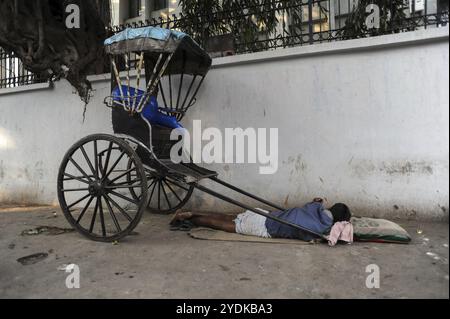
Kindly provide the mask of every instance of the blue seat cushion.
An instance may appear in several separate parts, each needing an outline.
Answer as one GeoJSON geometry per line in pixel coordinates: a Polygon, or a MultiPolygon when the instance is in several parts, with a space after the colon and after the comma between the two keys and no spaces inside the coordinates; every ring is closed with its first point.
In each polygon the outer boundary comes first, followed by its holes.
{"type": "MultiPolygon", "coordinates": [[[[174,116],[167,115],[161,112],[158,106],[157,98],[152,95],[142,110],[143,117],[147,119],[151,124],[160,125],[164,127],[173,128],[182,128],[182,126],[177,120],[174,116]]],[[[117,85],[112,92],[113,101],[118,103],[119,105],[123,104],[131,108],[133,105],[137,107],[143,98],[144,100],[146,96],[145,91],[124,85],[121,86],[124,97],[122,99],[120,89],[117,85]]]]}

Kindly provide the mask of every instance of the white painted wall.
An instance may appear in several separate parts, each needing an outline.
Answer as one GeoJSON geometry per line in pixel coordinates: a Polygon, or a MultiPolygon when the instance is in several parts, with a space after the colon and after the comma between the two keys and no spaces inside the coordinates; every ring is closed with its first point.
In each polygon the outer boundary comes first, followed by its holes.
{"type": "MultiPolygon", "coordinates": [[[[347,202],[355,214],[396,217],[448,218],[449,196],[449,66],[448,27],[404,34],[326,44],[217,59],[200,92],[198,102],[183,123],[189,128],[193,119],[201,119],[203,127],[279,127],[279,171],[273,175],[259,175],[256,164],[226,164],[208,166],[219,171],[222,178],[266,198],[290,207],[302,204],[315,196],[325,196],[331,201],[347,202]]],[[[56,203],[56,176],[59,163],[65,151],[78,139],[93,132],[111,132],[109,111],[101,102],[108,93],[109,81],[95,81],[95,95],[87,110],[85,123],[82,119],[83,105],[65,81],[57,82],[54,89],[0,94],[0,202],[56,203]]],[[[200,210],[237,209],[198,193],[188,206],[200,210]]]]}
{"type": "Polygon", "coordinates": [[[86,113],[86,118],[83,124],[83,104],[78,96],[74,93],[69,83],[64,80],[55,83],[55,88],[35,91],[28,91],[0,96],[0,202],[49,203],[56,203],[56,179],[58,167],[63,155],[72,144],[85,135],[98,132],[112,132],[110,121],[110,111],[101,103],[103,95],[108,95],[109,83],[105,82],[96,82],[95,87],[95,95],[88,107],[86,113]]]}

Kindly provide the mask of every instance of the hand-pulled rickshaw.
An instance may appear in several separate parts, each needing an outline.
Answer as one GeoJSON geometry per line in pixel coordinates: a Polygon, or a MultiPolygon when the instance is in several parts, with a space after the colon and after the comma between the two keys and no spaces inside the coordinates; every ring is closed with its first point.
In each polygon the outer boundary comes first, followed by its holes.
{"type": "Polygon", "coordinates": [[[188,160],[177,163],[171,160],[170,150],[177,141],[169,139],[173,129],[182,129],[181,121],[187,112],[196,102],[196,96],[211,66],[211,58],[192,38],[182,32],[154,27],[128,28],[105,40],[105,50],[111,61],[111,95],[105,98],[105,104],[111,108],[113,134],[95,134],[84,137],[72,146],[64,156],[58,173],[57,190],[60,206],[69,223],[81,234],[93,240],[107,242],[116,241],[129,234],[137,225],[146,209],[154,213],[168,214],[179,210],[187,203],[195,189],[295,228],[304,231],[320,235],[266,213],[202,185],[201,181],[207,179],[260,202],[277,210],[284,208],[247,192],[220,179],[217,173],[199,166],[188,160]]]}

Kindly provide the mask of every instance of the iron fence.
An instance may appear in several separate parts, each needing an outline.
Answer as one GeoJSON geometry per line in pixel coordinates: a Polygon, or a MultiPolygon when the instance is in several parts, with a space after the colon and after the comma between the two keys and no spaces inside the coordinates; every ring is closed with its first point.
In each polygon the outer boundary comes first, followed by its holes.
{"type": "Polygon", "coordinates": [[[208,50],[215,38],[229,34],[232,41],[231,54],[238,54],[261,51],[294,46],[304,45],[410,31],[425,28],[445,26],[448,22],[448,1],[434,0],[428,0],[422,1],[423,7],[416,7],[416,0],[378,1],[387,4],[379,8],[380,25],[370,28],[365,25],[367,16],[375,11],[372,6],[368,8],[375,0],[274,0],[246,6],[238,6],[219,11],[198,11],[193,15],[187,15],[182,13],[178,16],[174,15],[117,26],[113,30],[117,32],[129,27],[158,26],[171,29],[177,29],[193,36],[195,40],[208,50]]]}
{"type": "MultiPolygon", "coordinates": [[[[109,31],[113,33],[131,27],[156,26],[183,31],[194,37],[212,56],[248,53],[297,46],[374,36],[444,26],[448,24],[448,0],[427,0],[423,1],[409,0],[384,1],[366,0],[266,0],[249,2],[231,1],[231,6],[215,11],[201,10],[191,13],[172,15],[113,27],[109,31]],[[373,3],[385,4],[375,9],[373,3]],[[367,23],[373,22],[373,26],[367,23]]],[[[25,70],[18,59],[0,50],[0,88],[9,87],[39,82],[39,77],[25,70]]],[[[109,68],[105,65],[105,72],[109,72],[109,68]]]]}
{"type": "Polygon", "coordinates": [[[31,72],[26,69],[20,59],[14,56],[14,53],[8,53],[1,48],[0,49],[0,88],[8,88],[31,84],[38,83],[45,81],[45,80],[40,79],[39,75],[31,72]]]}

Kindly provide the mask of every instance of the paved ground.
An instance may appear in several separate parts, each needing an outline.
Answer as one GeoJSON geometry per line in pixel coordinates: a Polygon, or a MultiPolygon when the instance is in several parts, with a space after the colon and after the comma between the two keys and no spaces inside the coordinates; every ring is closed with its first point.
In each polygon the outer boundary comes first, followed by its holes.
{"type": "Polygon", "coordinates": [[[69,227],[57,208],[2,208],[0,212],[0,298],[7,298],[419,298],[449,298],[449,225],[445,223],[426,223],[419,225],[414,221],[398,222],[413,235],[413,244],[407,245],[357,243],[351,246],[340,246],[331,248],[326,245],[297,245],[217,242],[192,239],[185,232],[169,232],[167,225],[169,217],[147,214],[136,230],[138,234],[129,237],[117,245],[93,242],[76,233],[22,236],[22,231],[39,226],[69,227]],[[66,273],[56,268],[75,262],[80,267],[81,289],[67,289],[65,285],[66,273]],[[365,283],[367,274],[365,270],[368,264],[377,264],[380,268],[380,289],[367,289],[365,283]],[[48,257],[34,264],[22,265],[16,259],[36,253],[47,253],[48,257]],[[423,230],[419,235],[418,228],[423,230]]]}

